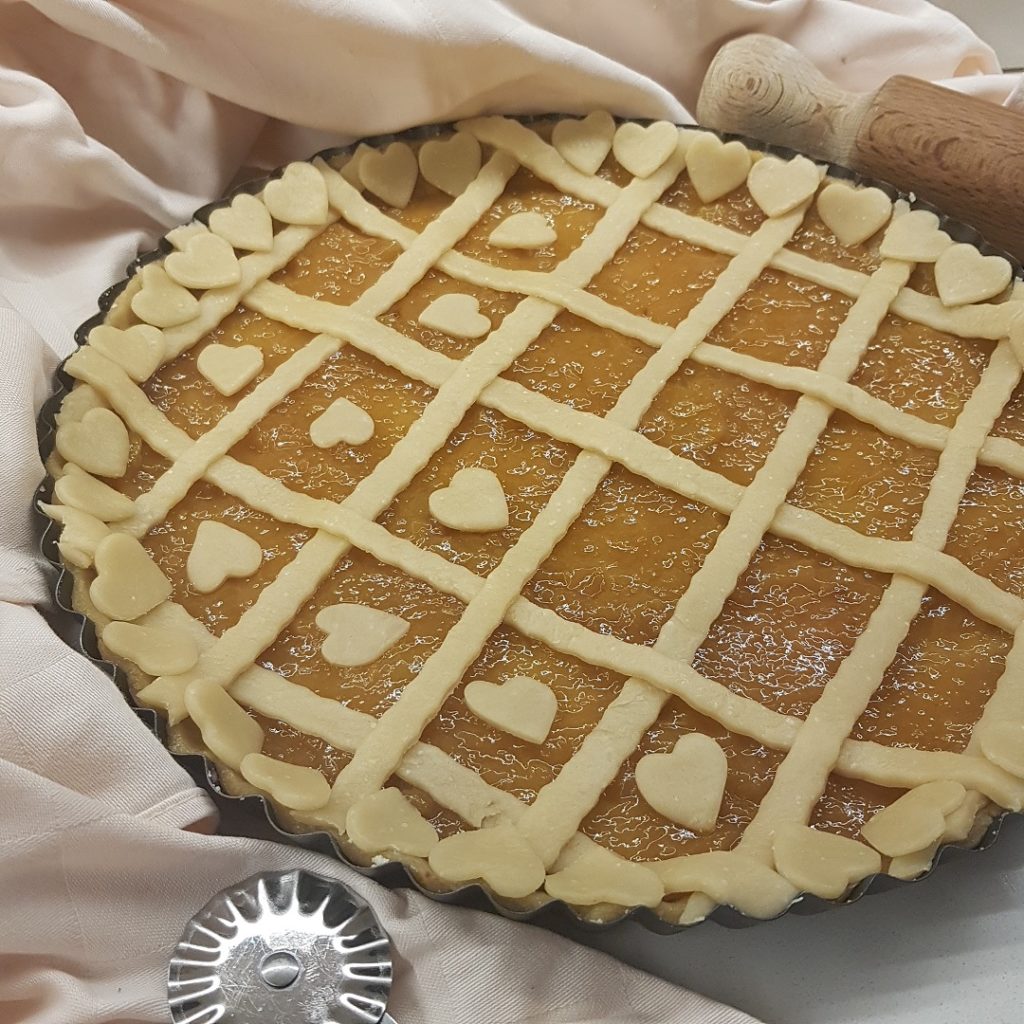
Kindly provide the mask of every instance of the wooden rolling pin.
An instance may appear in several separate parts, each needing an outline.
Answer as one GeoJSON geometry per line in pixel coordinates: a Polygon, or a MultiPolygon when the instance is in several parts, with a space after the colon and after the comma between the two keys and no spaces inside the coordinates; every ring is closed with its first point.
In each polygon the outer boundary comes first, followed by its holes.
{"type": "Polygon", "coordinates": [[[988,241],[1024,261],[1024,115],[911,77],[893,76],[874,93],[849,93],[828,80],[796,49],[773,37],[755,34],[738,38],[722,46],[709,67],[698,101],[697,118],[705,126],[782,145],[885,181],[931,202],[942,212],[977,229],[988,241]]]}

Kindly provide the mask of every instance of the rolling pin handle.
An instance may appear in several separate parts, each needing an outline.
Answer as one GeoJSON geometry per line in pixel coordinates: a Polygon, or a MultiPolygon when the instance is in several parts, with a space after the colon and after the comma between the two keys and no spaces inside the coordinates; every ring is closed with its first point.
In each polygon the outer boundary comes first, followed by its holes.
{"type": "Polygon", "coordinates": [[[787,43],[768,35],[752,34],[733,39],[719,50],[708,70],[697,103],[698,122],[716,130],[762,139],[833,162],[847,164],[864,113],[870,104],[871,96],[843,90],[821,74],[807,58],[787,43]]]}

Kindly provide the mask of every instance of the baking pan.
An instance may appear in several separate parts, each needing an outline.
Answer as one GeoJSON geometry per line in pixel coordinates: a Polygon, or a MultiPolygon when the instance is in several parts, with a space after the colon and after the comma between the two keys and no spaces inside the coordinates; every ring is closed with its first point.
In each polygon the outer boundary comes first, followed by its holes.
{"type": "MultiPolygon", "coordinates": [[[[222,786],[216,765],[204,755],[168,752],[199,785],[208,790],[219,807],[241,808],[256,824],[265,819],[280,840],[342,860],[355,870],[389,887],[413,887],[436,901],[497,913],[505,917],[545,926],[569,926],[588,931],[603,931],[630,919],[657,934],[674,934],[696,926],[669,921],[647,908],[633,908],[611,918],[595,920],[562,901],[548,898],[540,905],[521,910],[494,897],[486,887],[474,882],[445,892],[426,888],[404,864],[396,862],[365,866],[353,862],[327,832],[292,832],[283,825],[270,802],[261,795],[234,795],[222,786]]],[[[57,547],[59,524],[48,519],[37,507],[39,501],[50,502],[54,480],[48,476],[38,487],[33,505],[42,556],[53,567],[53,606],[42,610],[57,633],[113,680],[139,717],[166,747],[168,740],[166,724],[158,712],[135,703],[125,672],[102,656],[93,624],[72,606],[73,575],[63,566],[57,547]]],[[[799,894],[782,913],[771,919],[754,918],[728,906],[718,906],[704,919],[729,927],[746,927],[792,913],[811,914],[853,903],[865,896],[916,883],[929,876],[945,860],[960,853],[985,850],[995,842],[1008,811],[1000,811],[985,827],[983,817],[968,841],[940,846],[928,870],[914,879],[904,880],[882,873],[866,877],[839,900],[826,900],[811,894],[799,894]]],[[[844,167],[828,164],[829,176],[883,189],[893,199],[905,199],[912,205],[938,214],[942,227],[955,241],[972,243],[985,255],[1000,255],[1011,263],[1015,281],[1024,280],[1021,265],[1007,253],[988,244],[973,228],[943,216],[941,211],[886,182],[864,178],[844,167]]],[[[171,244],[163,237],[152,250],[142,253],[126,267],[125,278],[106,290],[98,299],[98,311],[75,330],[75,342],[81,347],[92,328],[102,323],[117,297],[140,267],[173,251],[171,244]]],[[[37,423],[40,452],[45,463],[53,448],[56,412],[74,383],[62,364],[56,371],[53,393],[41,409],[37,423]]],[[[423,141],[453,128],[452,124],[438,124],[364,139],[347,146],[326,149],[315,155],[329,161],[350,155],[361,142],[376,147],[395,141],[423,141]]],[[[239,192],[257,193],[270,180],[281,175],[283,168],[240,185],[223,198],[197,210],[193,218],[206,224],[212,210],[225,205],[239,192]]],[[[789,159],[795,152],[747,137],[715,132],[726,142],[737,138],[750,148],[789,159]]],[[[542,123],[565,115],[554,114],[518,118],[526,124],[542,123]]]]}

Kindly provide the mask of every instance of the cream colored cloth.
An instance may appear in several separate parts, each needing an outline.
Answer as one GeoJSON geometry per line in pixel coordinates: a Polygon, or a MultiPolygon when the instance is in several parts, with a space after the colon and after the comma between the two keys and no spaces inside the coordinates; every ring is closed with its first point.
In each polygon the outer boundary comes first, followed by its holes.
{"type": "Polygon", "coordinates": [[[961,24],[918,0],[779,0],[773,4],[740,0],[591,0],[585,5],[536,0],[346,0],[184,0],[108,4],[93,0],[0,1],[0,435],[5,443],[0,489],[0,1021],[42,1024],[168,1020],[164,989],[169,951],[187,918],[216,891],[258,870],[300,866],[342,877],[368,896],[396,940],[399,973],[392,1010],[400,1024],[515,1024],[564,1022],[738,1024],[749,1017],[619,964],[549,933],[380,888],[324,857],[253,839],[208,835],[212,805],[138,721],[109,680],[52,632],[45,619],[50,584],[37,552],[28,508],[41,473],[33,424],[58,360],[72,351],[72,333],[130,258],[223,189],[243,167],[270,166],[350,138],[483,111],[574,111],[604,106],[618,113],[687,119],[708,61],[722,41],[743,31],[770,31],[798,45],[845,87],[867,90],[897,71],[943,80],[1003,103],[1015,82],[998,74],[994,55],[961,24]]]}

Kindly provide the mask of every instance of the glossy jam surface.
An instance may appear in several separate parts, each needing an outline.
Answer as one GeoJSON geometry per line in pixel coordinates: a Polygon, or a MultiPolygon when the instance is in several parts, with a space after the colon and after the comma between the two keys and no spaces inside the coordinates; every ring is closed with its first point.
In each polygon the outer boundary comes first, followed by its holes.
{"type": "MultiPolygon", "coordinates": [[[[592,631],[651,646],[727,523],[727,515],[614,467],[521,592],[530,601],[592,631]]],[[[782,714],[803,720],[863,630],[890,580],[770,535],[764,538],[693,659],[696,670],[731,691],[782,714]]],[[[505,625],[492,634],[421,738],[528,804],[579,748],[626,680],[549,648],[505,625]],[[461,697],[465,681],[530,675],[555,691],[559,707],[551,734],[541,746],[519,740],[475,718],[461,697]]],[[[673,697],[582,824],[583,832],[632,859],[649,860],[733,847],[756,811],[783,756],[698,714],[673,697]],[[641,799],[633,777],[637,760],[696,730],[713,736],[729,756],[729,778],[718,825],[700,836],[661,817],[641,799]]],[[[376,717],[397,700],[465,610],[462,602],[353,548],[258,660],[291,681],[376,717]],[[410,622],[409,633],[369,667],[342,670],[323,660],[317,610],[342,600],[384,609],[410,622]]],[[[546,505],[580,450],[475,403],[441,450],[424,454],[423,468],[377,519],[387,531],[485,578],[546,505]],[[469,465],[492,469],[503,482],[511,512],[507,529],[477,534],[454,532],[431,518],[427,498],[469,465]]],[[[435,398],[436,391],[347,344],[230,450],[230,455],[297,491],[340,503],[386,456],[435,398]],[[363,445],[318,449],[309,441],[309,422],[342,394],[372,414],[376,433],[363,445]]],[[[934,750],[962,750],[1003,667],[1010,638],[936,592],[929,592],[885,679],[854,729],[854,738],[934,750]]],[[[236,622],[312,533],[255,511],[207,483],[199,483],[144,542],[174,585],[174,598],[217,636],[236,622]],[[259,541],[265,553],[259,572],[204,596],[190,589],[183,567],[200,520],[226,521],[259,541]]],[[[704,364],[687,360],[646,411],[637,428],[646,439],[742,487],[754,480],[799,402],[799,396],[704,364]]],[[[834,413],[787,500],[869,536],[907,541],[919,515],[939,456],[886,436],[844,413],[834,413]]],[[[933,423],[950,426],[977,382],[993,347],[888,316],[851,380],[869,393],[933,423]]],[[[561,311],[501,376],[580,412],[606,415],[653,352],[642,343],[561,311]]],[[[816,368],[852,305],[850,298],[769,268],[709,334],[704,343],[788,367],[816,368]]],[[[550,271],[586,238],[602,212],[521,170],[493,209],[456,245],[459,252],[505,269],[550,271]],[[544,211],[558,232],[557,244],[535,252],[494,249],[487,236],[507,215],[524,210],[544,211]]],[[[641,224],[588,286],[589,293],[662,325],[674,326],[692,310],[728,263],[728,257],[666,238],[641,224]]],[[[253,388],[224,399],[198,373],[195,359],[205,344],[256,345],[264,352],[263,378],[312,336],[240,307],[200,344],[157,372],[144,390],[171,422],[194,438],[204,433],[253,388]]],[[[977,572],[1024,595],[1024,484],[984,465],[973,475],[951,534],[949,550],[977,572]]],[[[297,292],[333,303],[351,304],[395,261],[400,248],[337,223],[327,229],[273,279],[297,292]]],[[[452,290],[474,295],[495,329],[524,298],[462,283],[432,269],[379,320],[434,352],[459,361],[480,343],[420,326],[418,316],[433,299],[452,290]]],[[[814,813],[815,826],[855,837],[864,821],[900,792],[833,775],[814,813]]],[[[765,219],[743,188],[703,209],[684,176],[665,196],[666,205],[749,234],[765,219]]],[[[350,754],[262,718],[268,755],[319,768],[332,780],[350,754]]],[[[845,251],[813,213],[790,244],[793,250],[869,274],[880,262],[872,243],[845,251]]],[[[420,231],[449,201],[421,180],[409,208],[384,211],[420,231]]],[[[132,495],[148,489],[168,464],[138,443],[128,475],[117,485],[132,495]]],[[[444,835],[461,827],[452,813],[401,784],[444,835]]],[[[1024,441],[1024,392],[1012,400],[996,432],[1024,441]]],[[[915,274],[914,286],[933,292],[928,269],[915,274]]],[[[601,174],[622,183],[622,172],[609,164],[601,174]]]]}

